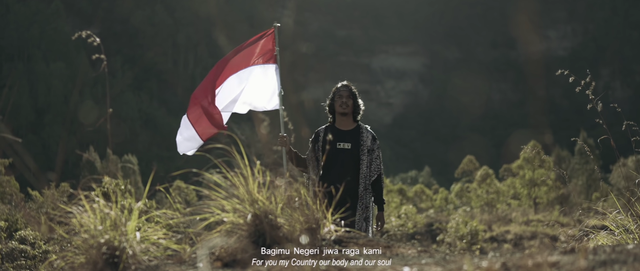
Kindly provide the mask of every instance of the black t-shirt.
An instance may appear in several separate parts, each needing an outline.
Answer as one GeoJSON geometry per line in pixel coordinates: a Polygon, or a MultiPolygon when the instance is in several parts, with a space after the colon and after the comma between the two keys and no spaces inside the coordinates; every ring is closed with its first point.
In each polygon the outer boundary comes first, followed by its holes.
{"type": "Polygon", "coordinates": [[[349,217],[354,217],[356,212],[359,189],[360,163],[360,125],[356,125],[353,129],[347,130],[341,130],[332,124],[327,127],[328,129],[323,141],[323,152],[325,155],[320,178],[321,185],[327,185],[326,195],[330,205],[334,198],[330,190],[333,186],[336,196],[341,187],[344,183],[344,187],[341,196],[336,205],[336,212],[348,204],[349,217]]]}

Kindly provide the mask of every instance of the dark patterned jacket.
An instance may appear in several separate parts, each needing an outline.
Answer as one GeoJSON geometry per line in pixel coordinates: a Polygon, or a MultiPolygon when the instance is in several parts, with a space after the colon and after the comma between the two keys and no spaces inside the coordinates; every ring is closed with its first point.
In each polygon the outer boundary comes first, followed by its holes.
{"type": "MultiPolygon", "coordinates": [[[[386,203],[383,197],[383,183],[384,178],[382,158],[379,142],[375,134],[368,125],[360,124],[361,137],[359,193],[358,203],[356,217],[356,230],[366,233],[371,237],[373,232],[373,207],[374,201],[377,206],[379,211],[384,211],[382,206],[386,203]]],[[[323,160],[322,162],[323,152],[322,143],[324,139],[326,129],[329,124],[326,124],[316,130],[310,141],[310,147],[305,156],[303,156],[293,149],[289,150],[288,156],[293,165],[304,173],[307,183],[308,188],[312,191],[317,187],[323,160]]]]}

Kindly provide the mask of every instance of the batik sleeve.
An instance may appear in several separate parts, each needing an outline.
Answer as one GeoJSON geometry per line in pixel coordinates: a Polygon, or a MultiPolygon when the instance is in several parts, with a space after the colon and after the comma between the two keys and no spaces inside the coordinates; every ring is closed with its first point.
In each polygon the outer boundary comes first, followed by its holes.
{"type": "Polygon", "coordinates": [[[383,212],[385,203],[384,194],[384,177],[382,160],[382,156],[378,140],[375,134],[372,139],[372,152],[374,159],[373,158],[372,168],[377,174],[375,178],[372,182],[372,188],[374,203],[377,206],[378,212],[383,212]]]}

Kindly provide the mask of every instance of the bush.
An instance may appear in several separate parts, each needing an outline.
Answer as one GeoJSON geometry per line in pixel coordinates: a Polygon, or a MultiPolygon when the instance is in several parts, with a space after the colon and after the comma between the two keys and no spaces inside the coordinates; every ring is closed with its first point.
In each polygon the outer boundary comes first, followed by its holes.
{"type": "Polygon", "coordinates": [[[431,169],[427,166],[425,166],[422,171],[412,170],[406,173],[399,174],[389,179],[390,183],[395,184],[403,184],[408,186],[412,186],[420,184],[426,187],[431,188],[437,185],[437,181],[433,178],[431,169]]]}
{"type": "Polygon", "coordinates": [[[507,205],[507,192],[501,183],[497,179],[493,170],[486,166],[484,166],[479,170],[478,170],[473,181],[470,195],[471,201],[471,207],[475,210],[481,211],[485,213],[491,213],[503,210],[507,205]]]}
{"type": "Polygon", "coordinates": [[[456,204],[456,208],[465,207],[471,207],[477,211],[495,212],[496,208],[507,205],[507,199],[506,191],[502,184],[498,181],[493,170],[486,166],[481,167],[474,156],[468,155],[463,160],[461,164],[456,171],[455,176],[461,180],[452,185],[451,192],[452,199],[456,204]]]}
{"type": "Polygon", "coordinates": [[[449,222],[446,226],[445,232],[436,239],[449,251],[455,253],[471,251],[479,253],[482,246],[482,241],[486,233],[486,228],[476,220],[471,218],[470,208],[461,208],[457,213],[452,216],[449,222]]]}
{"type": "Polygon", "coordinates": [[[3,160],[0,160],[0,262],[1,270],[35,270],[41,266],[47,259],[51,257],[53,250],[50,246],[40,234],[32,230],[26,218],[31,218],[30,209],[25,208],[24,196],[20,192],[20,188],[13,176],[5,176],[5,167],[9,165],[10,160],[3,160]]]}
{"type": "Polygon", "coordinates": [[[24,198],[24,195],[20,193],[20,189],[19,185],[15,180],[14,176],[6,176],[5,168],[11,163],[11,159],[0,159],[0,204],[9,205],[14,205],[23,202],[24,198]]]}
{"type": "Polygon", "coordinates": [[[473,183],[476,174],[481,167],[479,163],[473,155],[467,155],[456,170],[454,176],[459,179],[458,183],[473,183]]]}
{"type": "Polygon", "coordinates": [[[640,188],[640,155],[635,155],[629,157],[620,159],[619,161],[612,166],[612,172],[609,179],[614,188],[615,194],[618,196],[624,196],[625,199],[637,198],[638,192],[637,192],[640,188]]]}
{"type": "MultiPolygon", "coordinates": [[[[52,256],[52,251],[50,247],[46,245],[42,237],[37,233],[29,229],[25,229],[17,232],[9,239],[4,242],[0,242],[0,263],[3,267],[2,270],[38,270],[43,263],[52,256]]],[[[0,222],[0,228],[2,223],[0,222]]]]}
{"type": "MultiPolygon", "coordinates": [[[[428,211],[433,208],[433,198],[434,196],[432,191],[421,184],[417,184],[411,189],[410,194],[411,204],[416,207],[418,212],[424,212],[428,211]]],[[[396,195],[390,195],[386,194],[386,198],[390,198],[396,195]]]]}
{"type": "Polygon", "coordinates": [[[107,149],[105,158],[102,160],[92,146],[85,154],[84,152],[81,167],[81,179],[84,180],[90,179],[97,180],[101,180],[105,176],[114,179],[118,179],[124,181],[127,186],[131,188],[131,192],[134,193],[136,200],[141,200],[144,190],[138,164],[137,158],[131,154],[127,154],[120,158],[112,153],[111,150],[107,149]]]}
{"type": "MultiPolygon", "coordinates": [[[[386,203],[385,205],[385,209],[394,210],[400,210],[401,207],[415,202],[421,200],[419,199],[410,197],[410,186],[400,183],[395,184],[388,180],[384,184],[384,195],[386,203]]],[[[430,201],[431,199],[427,197],[426,201],[430,201]]]]}
{"type": "Polygon", "coordinates": [[[433,203],[434,211],[440,213],[444,215],[450,215],[456,208],[455,202],[451,196],[450,192],[444,188],[440,187],[441,188],[437,188],[437,193],[434,193],[433,203]]]}
{"type": "Polygon", "coordinates": [[[385,194],[386,204],[385,209],[387,225],[385,228],[392,232],[397,233],[411,234],[415,232],[424,231],[427,224],[434,217],[430,217],[433,213],[433,192],[421,184],[418,184],[412,187],[399,183],[400,184],[389,184],[385,185],[385,194]]]}
{"type": "Polygon", "coordinates": [[[574,150],[574,154],[572,158],[567,172],[568,176],[568,188],[573,204],[580,204],[594,200],[598,200],[603,196],[607,196],[602,192],[606,192],[606,186],[601,180],[599,168],[601,164],[600,156],[593,140],[587,136],[586,132],[581,131],[579,138],[574,138],[577,142],[574,150]]]}
{"type": "Polygon", "coordinates": [[[510,203],[515,207],[524,207],[531,208],[536,214],[541,208],[554,207],[552,206],[561,194],[562,189],[562,185],[556,181],[554,169],[552,160],[544,154],[541,149],[541,145],[535,141],[531,141],[523,150],[520,154],[520,158],[511,164],[503,166],[500,171],[500,177],[504,179],[505,188],[510,194],[510,203]]]}

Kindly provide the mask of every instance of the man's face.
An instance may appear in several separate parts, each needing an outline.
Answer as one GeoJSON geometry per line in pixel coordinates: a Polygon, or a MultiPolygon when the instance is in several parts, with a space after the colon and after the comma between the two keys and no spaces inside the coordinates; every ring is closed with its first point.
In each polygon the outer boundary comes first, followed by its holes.
{"type": "Polygon", "coordinates": [[[339,115],[345,116],[353,113],[353,102],[351,94],[349,90],[341,90],[337,92],[335,96],[334,103],[336,114],[341,114],[339,115]]]}

